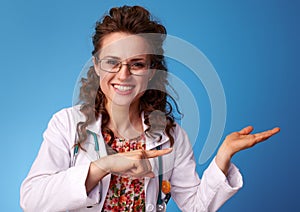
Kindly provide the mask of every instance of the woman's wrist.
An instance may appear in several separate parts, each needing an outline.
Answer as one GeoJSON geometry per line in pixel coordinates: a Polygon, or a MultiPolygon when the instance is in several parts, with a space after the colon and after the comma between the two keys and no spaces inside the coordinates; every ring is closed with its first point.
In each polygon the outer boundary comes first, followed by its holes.
{"type": "Polygon", "coordinates": [[[110,157],[111,156],[104,156],[106,157],[101,157],[101,158],[97,160],[92,162],[91,165],[93,164],[94,168],[98,169],[96,171],[100,174],[106,173],[105,174],[105,175],[110,173],[111,172],[110,157]]]}
{"type": "Polygon", "coordinates": [[[222,146],[221,146],[216,156],[216,160],[215,160],[217,165],[222,171],[226,176],[227,176],[230,163],[231,159],[233,155],[222,146]]]}

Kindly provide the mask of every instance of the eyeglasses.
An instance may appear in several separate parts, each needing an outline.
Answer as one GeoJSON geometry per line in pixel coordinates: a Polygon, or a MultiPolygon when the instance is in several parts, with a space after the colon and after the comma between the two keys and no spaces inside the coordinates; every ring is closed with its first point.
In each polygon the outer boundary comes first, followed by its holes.
{"type": "Polygon", "coordinates": [[[149,70],[149,63],[141,61],[135,61],[127,63],[123,63],[120,60],[111,58],[107,59],[98,59],[96,56],[95,58],[100,65],[101,70],[111,73],[116,73],[120,71],[123,65],[125,65],[128,67],[129,71],[132,75],[142,76],[148,74],[149,70]]]}

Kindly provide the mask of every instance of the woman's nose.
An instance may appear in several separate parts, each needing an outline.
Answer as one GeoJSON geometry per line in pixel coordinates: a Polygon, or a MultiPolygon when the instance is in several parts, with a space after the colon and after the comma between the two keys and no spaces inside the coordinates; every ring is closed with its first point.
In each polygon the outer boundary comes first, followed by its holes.
{"type": "Polygon", "coordinates": [[[130,72],[130,66],[127,64],[120,64],[119,72],[116,74],[119,76],[117,76],[119,80],[123,81],[127,79],[129,76],[130,78],[131,73],[130,72]]]}

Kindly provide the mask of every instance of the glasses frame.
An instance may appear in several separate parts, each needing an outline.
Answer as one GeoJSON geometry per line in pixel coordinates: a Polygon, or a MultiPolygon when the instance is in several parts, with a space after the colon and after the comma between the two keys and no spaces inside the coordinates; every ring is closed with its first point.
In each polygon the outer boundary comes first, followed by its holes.
{"type": "Polygon", "coordinates": [[[145,74],[140,74],[132,73],[132,72],[131,68],[132,64],[124,63],[120,60],[120,61],[116,59],[118,61],[119,61],[118,65],[115,67],[117,67],[116,71],[110,71],[102,68],[102,61],[111,60],[109,59],[99,59],[98,57],[94,56],[96,61],[96,62],[100,64],[100,70],[101,70],[108,73],[118,73],[121,69],[123,65],[126,65],[128,69],[130,74],[136,76],[144,76],[148,74],[151,70],[151,65],[150,63],[146,63],[147,69],[145,72],[145,74]]]}

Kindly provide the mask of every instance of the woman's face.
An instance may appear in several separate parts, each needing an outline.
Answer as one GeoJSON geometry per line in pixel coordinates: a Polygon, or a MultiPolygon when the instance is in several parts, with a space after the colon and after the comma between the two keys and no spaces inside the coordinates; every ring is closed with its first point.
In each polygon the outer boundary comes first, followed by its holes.
{"type": "MultiPolygon", "coordinates": [[[[104,71],[101,68],[99,60],[106,60],[109,66],[117,62],[122,62],[122,64],[150,64],[150,57],[146,55],[150,53],[149,46],[145,39],[139,36],[120,32],[116,32],[105,36],[102,41],[102,45],[100,51],[97,56],[98,60],[94,58],[94,66],[97,73],[100,78],[100,86],[108,101],[108,104],[112,104],[122,106],[128,106],[132,104],[137,103],[139,99],[143,94],[147,88],[149,82],[155,71],[147,71],[143,73],[146,75],[139,76],[131,74],[129,65],[122,65],[117,73],[111,73],[104,71]]],[[[135,66],[134,69],[140,66],[135,66]]]]}

